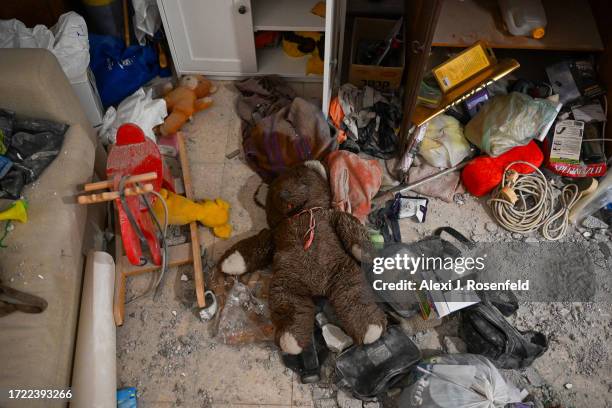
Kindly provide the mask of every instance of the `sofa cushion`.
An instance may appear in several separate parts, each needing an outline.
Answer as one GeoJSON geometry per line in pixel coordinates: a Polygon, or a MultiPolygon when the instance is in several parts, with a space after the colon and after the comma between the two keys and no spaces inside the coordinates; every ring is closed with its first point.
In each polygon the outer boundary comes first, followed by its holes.
{"type": "MultiPolygon", "coordinates": [[[[26,314],[19,312],[0,318],[0,359],[2,366],[0,373],[0,388],[50,388],[63,389],[69,385],[73,354],[75,332],[78,314],[83,264],[83,238],[87,216],[87,207],[76,204],[75,193],[81,185],[90,181],[93,171],[94,151],[91,139],[80,125],[71,125],[66,134],[61,153],[36,182],[25,188],[24,194],[28,201],[28,223],[17,224],[5,241],[8,248],[0,249],[0,278],[6,286],[42,297],[49,303],[47,309],[41,314],[26,314]]],[[[31,401],[33,406],[54,406],[52,401],[31,401]]],[[[60,407],[62,402],[55,401],[60,407]]]]}

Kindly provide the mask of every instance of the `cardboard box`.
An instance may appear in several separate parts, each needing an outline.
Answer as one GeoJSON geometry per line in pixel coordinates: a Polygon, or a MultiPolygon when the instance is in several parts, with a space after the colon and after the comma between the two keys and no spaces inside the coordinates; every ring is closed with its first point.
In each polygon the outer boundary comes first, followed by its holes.
{"type": "MultiPolygon", "coordinates": [[[[401,66],[395,67],[388,67],[356,64],[357,54],[357,49],[360,41],[365,40],[385,40],[393,28],[397,21],[393,20],[362,18],[355,18],[352,36],[351,51],[351,63],[349,69],[349,82],[359,87],[368,86],[381,90],[389,90],[398,89],[401,84],[404,69],[405,51],[404,45],[402,45],[400,61],[402,61],[401,66]]],[[[405,45],[405,30],[402,26],[401,36],[405,45]]]]}
{"type": "Polygon", "coordinates": [[[495,55],[491,51],[481,40],[470,47],[431,70],[436,79],[441,90],[445,93],[451,89],[456,87],[479,73],[492,66],[496,63],[495,55]]]}

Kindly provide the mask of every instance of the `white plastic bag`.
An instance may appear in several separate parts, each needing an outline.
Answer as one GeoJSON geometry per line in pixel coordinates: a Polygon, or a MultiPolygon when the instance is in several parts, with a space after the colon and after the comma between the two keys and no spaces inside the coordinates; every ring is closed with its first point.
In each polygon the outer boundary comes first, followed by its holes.
{"type": "Polygon", "coordinates": [[[469,354],[454,354],[433,357],[421,363],[416,367],[417,373],[417,381],[412,385],[404,390],[400,398],[399,406],[406,408],[503,408],[508,404],[522,401],[521,392],[512,384],[506,382],[497,369],[489,360],[482,356],[469,354]]]}
{"type": "Polygon", "coordinates": [[[74,79],[84,75],[89,65],[89,47],[87,26],[83,17],[74,12],[69,12],[60,16],[58,22],[50,29],[42,25],[38,25],[32,28],[28,28],[20,21],[15,19],[7,20],[0,20],[0,48],[45,48],[54,53],[63,69],[69,79],[74,79]]]}
{"type": "Polygon", "coordinates": [[[549,99],[532,98],[528,95],[512,91],[510,94],[496,96],[489,100],[469,122],[465,127],[465,137],[483,151],[492,157],[496,157],[517,146],[524,146],[534,139],[546,134],[558,114],[560,107],[559,103],[549,99]]]}
{"type": "Polygon", "coordinates": [[[117,109],[110,107],[106,112],[104,116],[102,125],[99,132],[99,136],[104,144],[110,144],[115,143],[117,130],[122,125],[126,123],[132,123],[137,125],[142,129],[146,136],[156,141],[153,128],[162,123],[167,114],[166,104],[164,99],[152,99],[152,89],[148,89],[146,93],[142,87],[134,93],[126,98],[118,105],[117,109]]]}
{"type": "Polygon", "coordinates": [[[463,130],[462,126],[458,120],[448,115],[439,115],[428,122],[424,138],[419,147],[419,153],[429,165],[439,168],[449,168],[458,164],[471,154],[470,145],[463,135],[463,130]]]}
{"type": "Polygon", "coordinates": [[[161,26],[161,19],[156,1],[157,0],[132,0],[132,4],[134,9],[133,23],[135,31],[135,35],[140,45],[145,45],[145,35],[153,36],[161,26]]]}
{"type": "Polygon", "coordinates": [[[31,29],[27,28],[22,22],[16,19],[9,20],[0,20],[0,48],[44,48],[52,50],[54,43],[54,37],[50,30],[43,25],[37,25],[31,29]]]}

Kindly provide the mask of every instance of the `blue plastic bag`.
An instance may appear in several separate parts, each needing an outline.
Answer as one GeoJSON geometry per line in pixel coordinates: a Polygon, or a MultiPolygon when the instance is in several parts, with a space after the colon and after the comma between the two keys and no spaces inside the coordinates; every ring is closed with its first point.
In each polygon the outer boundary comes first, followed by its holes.
{"type": "Polygon", "coordinates": [[[91,60],[90,65],[95,76],[98,89],[102,103],[105,108],[117,104],[156,76],[166,76],[170,74],[169,70],[160,70],[157,54],[152,45],[141,46],[135,45],[126,48],[122,40],[118,37],[89,34],[91,60]]]}

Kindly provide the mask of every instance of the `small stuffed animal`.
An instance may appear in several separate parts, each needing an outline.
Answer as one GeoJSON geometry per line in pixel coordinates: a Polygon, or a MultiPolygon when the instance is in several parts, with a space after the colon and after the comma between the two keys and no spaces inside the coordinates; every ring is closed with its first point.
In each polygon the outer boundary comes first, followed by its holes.
{"type": "Polygon", "coordinates": [[[219,264],[222,272],[232,275],[239,275],[272,265],[272,275],[269,293],[269,304],[276,342],[285,353],[300,354],[304,348],[310,344],[314,327],[315,307],[313,297],[325,297],[329,300],[342,327],[353,339],[356,344],[367,344],[376,341],[382,334],[386,326],[386,316],[375,302],[359,263],[363,251],[362,244],[367,241],[367,233],[363,225],[351,214],[332,208],[330,188],[325,169],[320,161],[310,161],[287,170],[273,181],[267,194],[266,213],[269,229],[264,229],[256,235],[238,242],[221,257],[219,264]]]}
{"type": "MultiPolygon", "coordinates": [[[[220,238],[226,239],[230,237],[232,229],[229,223],[229,203],[221,199],[211,200],[206,200],[201,203],[197,203],[179,195],[173,193],[161,188],[160,193],[165,200],[168,208],[168,225],[184,225],[194,221],[197,221],[207,227],[212,228],[214,235],[220,238]]],[[[160,201],[156,200],[153,206],[153,210],[159,221],[163,224],[165,219],[164,207],[160,201]]]]}
{"type": "Polygon", "coordinates": [[[191,118],[194,113],[201,111],[211,106],[213,101],[210,95],[216,92],[216,87],[202,75],[185,75],[179,80],[179,84],[176,88],[172,89],[171,84],[167,90],[164,97],[169,115],[166,118],[160,128],[161,135],[164,136],[177,132],[185,122],[191,118]]]}

